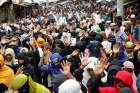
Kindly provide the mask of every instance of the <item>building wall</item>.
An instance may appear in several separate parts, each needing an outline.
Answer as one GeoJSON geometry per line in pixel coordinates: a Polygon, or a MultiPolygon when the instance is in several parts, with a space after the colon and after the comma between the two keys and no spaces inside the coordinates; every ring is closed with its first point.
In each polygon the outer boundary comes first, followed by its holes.
{"type": "Polygon", "coordinates": [[[0,22],[5,21],[9,22],[13,22],[15,18],[15,14],[14,16],[15,13],[13,9],[11,8],[14,8],[10,6],[12,5],[6,4],[5,4],[1,6],[0,9],[0,22]]]}
{"type": "Polygon", "coordinates": [[[0,8],[0,23],[2,21],[6,21],[8,19],[7,16],[8,15],[7,12],[8,14],[6,7],[7,9],[7,6],[3,6],[1,7],[0,8]]]}

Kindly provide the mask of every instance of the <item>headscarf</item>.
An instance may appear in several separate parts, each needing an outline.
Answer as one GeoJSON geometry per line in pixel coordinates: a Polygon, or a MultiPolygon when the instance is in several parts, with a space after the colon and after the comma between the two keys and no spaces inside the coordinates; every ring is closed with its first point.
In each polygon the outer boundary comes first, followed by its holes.
{"type": "MultiPolygon", "coordinates": [[[[134,64],[133,63],[129,61],[125,61],[123,64],[124,68],[129,68],[134,70],[134,64]]],[[[133,87],[137,90],[136,84],[136,80],[137,78],[133,70],[132,74],[133,82],[133,87]]]]}
{"type": "Polygon", "coordinates": [[[15,53],[13,49],[11,48],[7,48],[5,51],[5,55],[10,54],[13,56],[11,57],[15,57],[15,53]]]}
{"type": "Polygon", "coordinates": [[[23,74],[20,74],[16,76],[12,82],[11,87],[12,89],[17,90],[24,86],[24,85],[28,80],[29,88],[29,93],[51,93],[47,88],[42,85],[35,82],[34,82],[30,76],[28,78],[27,76],[23,74]]]}
{"type": "Polygon", "coordinates": [[[40,47],[41,47],[45,45],[45,41],[44,38],[40,37],[37,38],[37,42],[39,46],[40,47]]]}
{"type": "Polygon", "coordinates": [[[129,72],[125,71],[119,71],[119,73],[118,71],[115,77],[115,78],[121,80],[126,86],[130,86],[129,87],[133,92],[134,93],[139,93],[134,89],[133,84],[133,80],[132,76],[129,72]]]}
{"type": "Polygon", "coordinates": [[[82,93],[80,84],[78,84],[80,83],[75,80],[71,79],[70,79],[68,80],[67,80],[59,86],[59,93],[82,93]]]}
{"type": "Polygon", "coordinates": [[[8,88],[10,86],[11,82],[12,81],[14,77],[14,73],[12,69],[11,69],[7,66],[5,65],[4,60],[4,59],[3,55],[0,55],[0,84],[3,84],[7,86],[8,88]]]}
{"type": "Polygon", "coordinates": [[[23,53],[18,53],[17,57],[19,61],[20,60],[24,60],[25,61],[21,64],[18,65],[21,65],[22,67],[22,65],[26,67],[27,65],[28,67],[29,61],[29,60],[27,56],[23,53]]]}
{"type": "Polygon", "coordinates": [[[29,93],[51,93],[49,89],[48,89],[44,86],[33,81],[31,77],[29,75],[29,83],[30,89],[29,93]]]}
{"type": "Polygon", "coordinates": [[[113,86],[114,84],[114,77],[112,76],[115,76],[117,72],[121,70],[121,66],[117,65],[111,65],[108,69],[107,81],[108,85],[113,86]]]}
{"type": "Polygon", "coordinates": [[[59,53],[55,53],[51,55],[50,59],[52,63],[56,62],[56,61],[60,62],[62,59],[61,55],[59,53]]]}
{"type": "Polygon", "coordinates": [[[25,54],[29,52],[28,48],[22,47],[24,48],[21,48],[19,52],[21,53],[25,53],[25,54]]]}
{"type": "Polygon", "coordinates": [[[18,62],[15,58],[15,53],[13,49],[11,48],[7,48],[5,51],[5,56],[9,54],[13,57],[12,58],[11,62],[6,62],[6,64],[18,64],[18,62]]]}
{"type": "Polygon", "coordinates": [[[91,41],[89,45],[87,47],[90,51],[90,56],[93,57],[99,58],[101,56],[100,49],[102,46],[100,42],[95,40],[93,41],[91,41]]]}
{"type": "Polygon", "coordinates": [[[56,75],[61,73],[60,64],[60,62],[62,59],[61,55],[59,53],[55,53],[53,54],[52,54],[50,58],[51,62],[51,63],[48,67],[50,71],[53,75],[56,75]]]}
{"type": "MultiPolygon", "coordinates": [[[[133,93],[138,93],[133,87],[133,81],[132,77],[130,73],[126,71],[118,71],[115,77],[117,79],[121,80],[123,84],[124,84],[130,88],[132,92],[133,90],[133,93]]],[[[114,87],[100,87],[99,90],[100,93],[118,93],[119,91],[117,85],[117,84],[116,82],[114,87]]]]}
{"type": "MultiPolygon", "coordinates": [[[[135,46],[133,42],[127,41],[129,42],[126,42],[125,46],[127,49],[130,48],[134,48],[135,46]]],[[[126,50],[126,54],[130,60],[130,58],[133,58],[133,52],[129,53],[128,54],[126,50]]]]}
{"type": "Polygon", "coordinates": [[[125,47],[127,48],[134,47],[134,43],[129,41],[127,43],[126,41],[125,47]]]}

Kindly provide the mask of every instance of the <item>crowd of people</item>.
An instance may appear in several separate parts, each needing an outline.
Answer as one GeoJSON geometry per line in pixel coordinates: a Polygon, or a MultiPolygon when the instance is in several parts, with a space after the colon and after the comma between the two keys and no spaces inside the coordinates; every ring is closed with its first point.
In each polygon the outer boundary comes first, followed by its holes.
{"type": "Polygon", "coordinates": [[[123,22],[121,17],[116,17],[115,23],[113,20],[113,12],[115,11],[115,7],[111,4],[89,3],[77,4],[62,5],[58,5],[47,8],[45,12],[33,16],[29,15],[23,18],[18,18],[15,23],[1,23],[0,26],[0,93],[140,93],[140,19],[137,14],[132,14],[128,17],[127,21],[123,22]]]}

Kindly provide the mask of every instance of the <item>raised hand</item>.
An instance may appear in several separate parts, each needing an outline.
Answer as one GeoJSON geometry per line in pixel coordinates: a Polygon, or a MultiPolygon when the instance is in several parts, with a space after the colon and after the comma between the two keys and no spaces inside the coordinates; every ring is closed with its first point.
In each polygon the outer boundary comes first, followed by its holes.
{"type": "Polygon", "coordinates": [[[22,66],[19,68],[18,69],[16,73],[16,75],[23,74],[23,72],[24,66],[22,66]]]}
{"type": "Polygon", "coordinates": [[[63,67],[63,74],[67,75],[68,74],[70,73],[70,63],[66,62],[68,61],[63,61],[61,64],[62,69],[63,67]]]}
{"type": "Polygon", "coordinates": [[[71,56],[75,56],[79,54],[79,51],[78,50],[74,50],[71,55],[71,56]]]}
{"type": "Polygon", "coordinates": [[[113,48],[113,52],[114,54],[118,54],[119,52],[119,48],[113,48]]]}
{"type": "Polygon", "coordinates": [[[136,48],[135,46],[134,51],[136,51],[140,49],[140,44],[136,44],[136,48]]]}
{"type": "Polygon", "coordinates": [[[102,57],[94,69],[89,68],[91,69],[87,69],[88,73],[92,76],[93,75],[97,77],[97,78],[102,75],[104,71],[108,66],[109,65],[108,60],[106,57],[102,57]]]}
{"type": "Polygon", "coordinates": [[[37,41],[36,42],[35,38],[33,38],[32,41],[31,45],[34,50],[39,47],[37,41]]]}
{"type": "Polygon", "coordinates": [[[119,49],[121,49],[117,46],[119,46],[119,44],[115,44],[113,47],[113,50],[112,50],[114,54],[118,54],[119,53],[119,49]]]}
{"type": "Polygon", "coordinates": [[[83,55],[79,58],[81,59],[81,63],[80,68],[83,69],[89,64],[88,59],[90,57],[86,56],[83,56],[83,55]]]}
{"type": "Polygon", "coordinates": [[[69,78],[74,78],[71,73],[70,70],[70,63],[66,61],[63,61],[61,64],[62,69],[64,70],[61,72],[69,78]]]}
{"type": "Polygon", "coordinates": [[[107,57],[103,57],[100,59],[100,63],[99,64],[103,67],[101,68],[107,69],[108,65],[109,65],[108,58],[107,57]]]}

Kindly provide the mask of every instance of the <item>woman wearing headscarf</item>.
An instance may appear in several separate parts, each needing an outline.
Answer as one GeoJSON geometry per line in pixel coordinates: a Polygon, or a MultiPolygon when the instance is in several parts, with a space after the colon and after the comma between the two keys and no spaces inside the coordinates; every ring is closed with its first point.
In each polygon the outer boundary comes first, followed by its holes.
{"type": "Polygon", "coordinates": [[[1,93],[8,89],[9,86],[10,88],[11,81],[12,81],[14,77],[14,73],[12,69],[7,66],[6,65],[4,61],[4,59],[3,55],[0,54],[0,93],[1,93]]]}
{"type": "Polygon", "coordinates": [[[15,57],[15,53],[13,49],[11,48],[7,48],[5,51],[5,62],[7,66],[11,67],[14,71],[15,73],[18,67],[18,61],[15,57]]]}
{"type": "Polygon", "coordinates": [[[128,58],[129,61],[133,62],[134,66],[134,71],[136,75],[137,76],[140,72],[140,67],[139,69],[140,61],[138,56],[140,55],[138,53],[140,49],[139,45],[136,45],[132,42],[128,41],[127,43],[126,41],[125,48],[125,54],[128,58]]]}
{"type": "MultiPolygon", "coordinates": [[[[50,75],[48,79],[50,79],[48,82],[48,87],[53,87],[54,92],[55,90],[54,86],[55,87],[54,81],[55,83],[55,79],[59,74],[63,73],[61,72],[62,70],[61,65],[60,65],[62,60],[62,56],[58,53],[55,53],[51,55],[50,58],[51,62],[47,64],[41,63],[41,60],[40,63],[38,65],[39,70],[44,73],[49,73],[50,75]]],[[[43,79],[44,81],[44,78],[43,79]]]]}
{"type": "Polygon", "coordinates": [[[112,86],[114,85],[114,78],[117,72],[121,70],[121,66],[120,66],[116,64],[109,66],[107,76],[107,85],[112,86]]]}
{"type": "Polygon", "coordinates": [[[11,84],[11,88],[14,90],[16,90],[20,93],[51,93],[47,88],[40,84],[39,84],[32,80],[33,79],[29,76],[28,78],[28,76],[24,74],[20,74],[16,76],[13,80],[11,84]]]}
{"type": "Polygon", "coordinates": [[[100,60],[100,62],[94,69],[88,70],[88,74],[89,73],[91,77],[88,82],[87,84],[88,88],[88,93],[116,93],[120,92],[120,90],[126,87],[130,88],[133,93],[139,93],[134,89],[133,84],[133,79],[131,73],[130,73],[126,71],[118,71],[115,76],[113,82],[114,80],[114,85],[109,87],[103,87],[102,85],[102,88],[99,84],[104,71],[107,65],[107,60],[108,59],[104,58],[100,60]]]}
{"type": "Polygon", "coordinates": [[[32,67],[30,63],[29,65],[29,58],[23,53],[19,53],[18,56],[18,60],[19,68],[23,68],[23,73],[28,76],[30,75],[33,79],[33,80],[37,82],[38,81],[37,77],[37,73],[36,75],[35,70],[33,66],[32,67]]]}
{"type": "Polygon", "coordinates": [[[134,67],[133,63],[129,61],[125,61],[123,64],[123,70],[128,71],[130,73],[131,73],[133,80],[133,86],[135,90],[137,90],[136,83],[137,78],[134,72],[134,67]]]}
{"type": "Polygon", "coordinates": [[[69,79],[67,80],[60,85],[59,88],[59,93],[82,93],[81,87],[80,83],[73,79],[69,79]]]}
{"type": "Polygon", "coordinates": [[[88,93],[119,93],[122,89],[127,87],[130,88],[131,91],[133,91],[133,93],[139,93],[134,89],[133,85],[133,81],[132,77],[130,73],[126,71],[118,71],[114,79],[115,82],[113,87],[99,87],[99,83],[98,85],[99,82],[97,78],[97,77],[92,76],[89,80],[88,87],[88,93]]]}

